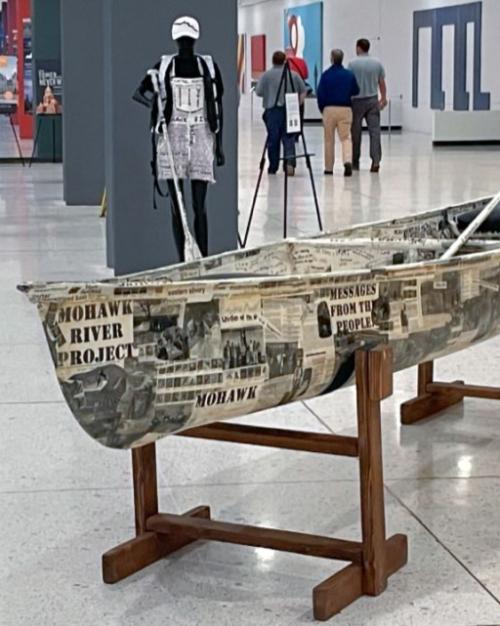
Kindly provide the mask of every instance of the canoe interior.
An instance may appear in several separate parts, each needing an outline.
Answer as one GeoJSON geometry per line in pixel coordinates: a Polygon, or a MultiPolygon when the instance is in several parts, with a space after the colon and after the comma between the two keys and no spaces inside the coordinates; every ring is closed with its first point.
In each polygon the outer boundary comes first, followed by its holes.
{"type": "MultiPolygon", "coordinates": [[[[312,239],[291,239],[281,242],[264,245],[257,248],[226,253],[191,263],[186,263],[156,270],[142,272],[112,280],[112,282],[154,280],[184,281],[199,278],[241,278],[247,276],[256,277],[343,271],[347,269],[370,268],[429,260],[438,258],[467,225],[490,202],[491,196],[465,203],[401,218],[361,225],[317,236],[312,239]],[[310,263],[309,251],[313,245],[316,249],[315,258],[321,257],[321,262],[310,263]],[[346,248],[356,250],[356,254],[345,254],[346,248]],[[321,255],[321,248],[326,252],[321,255]]],[[[500,240],[500,212],[495,212],[482,230],[475,235],[473,244],[463,247],[462,254],[469,254],[481,250],[480,241],[487,240],[491,243],[500,240]]]]}

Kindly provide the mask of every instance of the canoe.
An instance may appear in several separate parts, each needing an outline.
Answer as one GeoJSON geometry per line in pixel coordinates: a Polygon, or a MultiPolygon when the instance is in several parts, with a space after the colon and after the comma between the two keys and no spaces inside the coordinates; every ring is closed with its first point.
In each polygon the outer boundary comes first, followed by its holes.
{"type": "Polygon", "coordinates": [[[126,449],[147,444],[180,431],[332,392],[353,380],[354,352],[361,346],[389,343],[393,349],[395,371],[461,350],[500,333],[500,221],[493,215],[453,259],[444,262],[440,257],[491,198],[482,199],[393,220],[367,224],[306,239],[291,239],[257,248],[226,253],[193,262],[97,282],[20,284],[20,288],[38,308],[62,393],[78,423],[93,438],[107,447],[126,449]]]}

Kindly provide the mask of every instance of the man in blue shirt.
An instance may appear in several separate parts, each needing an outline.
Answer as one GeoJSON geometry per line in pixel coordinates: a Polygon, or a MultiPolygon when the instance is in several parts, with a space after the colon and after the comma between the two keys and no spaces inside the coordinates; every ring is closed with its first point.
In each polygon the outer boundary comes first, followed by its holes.
{"type": "Polygon", "coordinates": [[[359,93],[359,87],[353,73],[343,67],[344,52],[336,48],[331,54],[332,66],[322,74],[317,91],[318,106],[323,116],[324,133],[325,175],[332,175],[335,156],[335,131],[337,130],[342,146],[344,169],[344,176],[352,176],[352,148],[351,129],[353,117],[351,99],[359,93]]]}

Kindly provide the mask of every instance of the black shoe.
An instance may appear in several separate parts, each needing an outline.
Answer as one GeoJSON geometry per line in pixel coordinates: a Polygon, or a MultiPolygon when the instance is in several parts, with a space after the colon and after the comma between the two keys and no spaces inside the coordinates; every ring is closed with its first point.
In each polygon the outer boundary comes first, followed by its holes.
{"type": "Polygon", "coordinates": [[[268,175],[275,175],[277,174],[277,170],[272,170],[270,167],[268,170],[268,175]]]}
{"type": "Polygon", "coordinates": [[[346,177],[350,177],[352,176],[353,168],[351,163],[345,163],[344,166],[344,176],[346,177]]]}
{"type": "Polygon", "coordinates": [[[370,171],[372,173],[379,173],[380,167],[380,166],[381,165],[372,163],[372,165],[370,171]]]}
{"type": "Polygon", "coordinates": [[[355,161],[352,163],[352,167],[353,171],[359,171],[360,169],[360,165],[359,161],[355,161]]]}
{"type": "Polygon", "coordinates": [[[327,176],[333,176],[333,171],[331,170],[324,170],[324,175],[327,176]]]}

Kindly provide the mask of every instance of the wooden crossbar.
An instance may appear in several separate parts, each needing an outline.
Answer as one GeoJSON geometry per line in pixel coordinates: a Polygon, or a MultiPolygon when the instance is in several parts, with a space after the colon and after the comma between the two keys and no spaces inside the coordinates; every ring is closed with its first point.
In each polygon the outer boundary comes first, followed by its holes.
{"type": "Polygon", "coordinates": [[[182,515],[158,514],[148,519],[147,530],[162,534],[171,535],[177,532],[193,540],[209,540],[270,549],[357,563],[362,562],[362,544],[357,542],[282,530],[223,522],[193,517],[187,517],[182,515]]]}
{"type": "Polygon", "coordinates": [[[283,429],[259,427],[228,423],[214,423],[214,424],[181,432],[179,436],[262,446],[299,451],[328,454],[351,457],[358,457],[358,439],[354,437],[338,436],[337,435],[287,430],[283,429]]]}
{"type": "Polygon", "coordinates": [[[446,393],[450,391],[459,393],[464,397],[471,397],[495,400],[500,400],[500,388],[496,387],[490,387],[474,385],[470,385],[458,382],[452,383],[435,382],[426,386],[427,393],[433,394],[446,393]]]}

